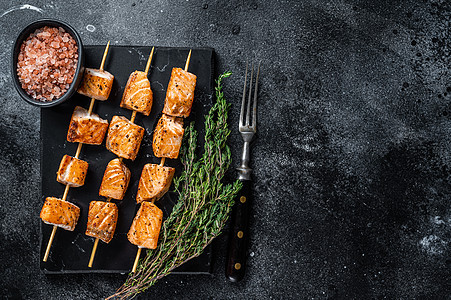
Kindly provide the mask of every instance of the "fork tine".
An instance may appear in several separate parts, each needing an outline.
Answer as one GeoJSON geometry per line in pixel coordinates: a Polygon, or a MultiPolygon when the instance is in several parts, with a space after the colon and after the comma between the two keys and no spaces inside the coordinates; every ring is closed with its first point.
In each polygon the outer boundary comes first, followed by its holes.
{"type": "Polygon", "coordinates": [[[250,126],[250,108],[252,97],[252,91],[253,77],[254,65],[252,62],[251,75],[250,80],[249,93],[249,97],[247,105],[246,118],[246,126],[250,126]]]}
{"type": "Polygon", "coordinates": [[[239,123],[239,127],[244,126],[244,115],[245,99],[246,93],[247,79],[248,65],[248,61],[246,61],[246,64],[245,79],[243,93],[241,109],[239,123]]]}
{"type": "Polygon", "coordinates": [[[251,128],[252,126],[254,130],[256,129],[257,121],[257,102],[258,84],[259,77],[260,63],[262,62],[259,62],[257,72],[255,83],[254,99],[253,106],[253,112],[252,123],[251,128]]]}

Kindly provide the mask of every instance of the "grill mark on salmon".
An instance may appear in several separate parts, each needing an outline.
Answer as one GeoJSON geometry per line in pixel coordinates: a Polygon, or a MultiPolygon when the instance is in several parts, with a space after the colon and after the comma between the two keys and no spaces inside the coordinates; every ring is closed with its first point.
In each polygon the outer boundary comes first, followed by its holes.
{"type": "Polygon", "coordinates": [[[107,166],[104,174],[99,192],[99,196],[110,197],[114,199],[122,200],[124,196],[128,186],[130,180],[131,172],[124,163],[122,163],[120,159],[117,158],[110,161],[107,166]]]}
{"type": "Polygon", "coordinates": [[[167,90],[163,112],[165,114],[178,117],[188,117],[191,111],[192,106],[193,102],[197,76],[184,70],[180,68],[173,68],[171,74],[167,90]]]}
{"type": "Polygon", "coordinates": [[[144,166],[142,172],[139,182],[139,185],[136,200],[138,204],[145,201],[159,200],[169,189],[175,172],[174,168],[149,163],[144,166]]]}
{"type": "Polygon", "coordinates": [[[121,107],[140,112],[147,116],[150,114],[153,102],[153,94],[151,89],[149,80],[147,78],[147,73],[140,71],[134,71],[130,76],[127,82],[122,98],[120,105],[121,107]]]}
{"type": "Polygon", "coordinates": [[[142,248],[155,249],[157,246],[159,234],[161,228],[163,213],[157,206],[150,202],[142,202],[140,207],[135,217],[127,235],[128,240],[133,244],[138,246],[142,248]]]}
{"type": "Polygon", "coordinates": [[[174,159],[178,157],[179,152],[181,145],[184,132],[183,123],[183,119],[170,116],[163,114],[158,122],[154,132],[153,141],[153,150],[155,156],[161,158],[161,157],[172,158],[174,159]]]}
{"type": "Polygon", "coordinates": [[[138,153],[140,146],[144,133],[144,128],[131,122],[123,116],[113,116],[109,127],[106,141],[106,145],[107,149],[115,154],[120,157],[133,160],[135,159],[138,153]]]}
{"type": "Polygon", "coordinates": [[[118,209],[116,204],[110,202],[96,201],[91,201],[89,207],[87,227],[85,234],[92,237],[100,239],[106,243],[109,243],[113,238],[116,227],[118,215],[118,209]]]}

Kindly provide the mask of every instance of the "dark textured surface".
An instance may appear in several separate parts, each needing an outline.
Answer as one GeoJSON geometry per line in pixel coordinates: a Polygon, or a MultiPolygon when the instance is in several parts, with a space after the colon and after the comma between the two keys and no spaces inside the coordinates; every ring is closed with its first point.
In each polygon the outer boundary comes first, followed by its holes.
{"type": "MultiPolygon", "coordinates": [[[[18,31],[32,20],[42,17],[56,17],[68,22],[78,30],[85,44],[104,44],[109,39],[119,45],[152,45],[185,47],[208,46],[216,49],[219,72],[230,69],[235,75],[226,81],[225,94],[233,104],[229,121],[237,123],[245,57],[258,57],[262,62],[258,141],[253,152],[255,179],[250,248],[246,279],[238,284],[230,284],[224,277],[224,252],[226,235],[222,235],[214,244],[213,276],[170,276],[162,280],[142,297],[167,299],[232,298],[337,298],[428,298],[443,299],[449,297],[451,219],[450,191],[451,183],[450,135],[451,131],[450,32],[451,8],[448,1],[225,1],[137,1],[126,4],[116,0],[102,2],[86,1],[82,4],[36,1],[31,3],[43,12],[27,9],[8,11],[17,1],[3,1],[0,5],[1,44],[0,71],[0,134],[1,138],[0,267],[3,273],[0,282],[0,293],[8,298],[100,298],[110,294],[123,283],[124,277],[115,275],[44,276],[39,269],[39,211],[41,207],[39,163],[39,110],[23,102],[14,91],[9,73],[10,48],[18,31]]],[[[239,156],[239,136],[235,130],[230,141],[236,163],[239,156]]]]}

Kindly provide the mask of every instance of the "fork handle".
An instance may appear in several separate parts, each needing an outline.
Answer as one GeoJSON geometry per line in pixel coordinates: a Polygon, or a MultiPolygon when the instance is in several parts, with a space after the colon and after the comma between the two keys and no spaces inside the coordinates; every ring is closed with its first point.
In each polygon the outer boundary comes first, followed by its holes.
{"type": "Polygon", "coordinates": [[[241,180],[243,185],[242,189],[235,200],[235,204],[232,211],[231,227],[228,245],[228,249],[226,271],[226,277],[233,282],[237,282],[244,278],[247,254],[247,250],[249,239],[249,218],[251,202],[251,180],[241,180]]]}

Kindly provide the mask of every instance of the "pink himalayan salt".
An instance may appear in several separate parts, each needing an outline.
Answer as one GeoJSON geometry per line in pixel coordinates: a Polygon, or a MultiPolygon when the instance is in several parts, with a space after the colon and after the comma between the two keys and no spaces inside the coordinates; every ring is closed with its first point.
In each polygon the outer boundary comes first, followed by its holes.
{"type": "Polygon", "coordinates": [[[58,28],[45,26],[37,30],[33,33],[22,43],[18,57],[17,70],[18,77],[22,87],[31,97],[37,100],[45,102],[54,100],[59,98],[66,93],[70,85],[73,81],[76,69],[78,56],[78,48],[73,37],[62,28],[58,28]]]}

